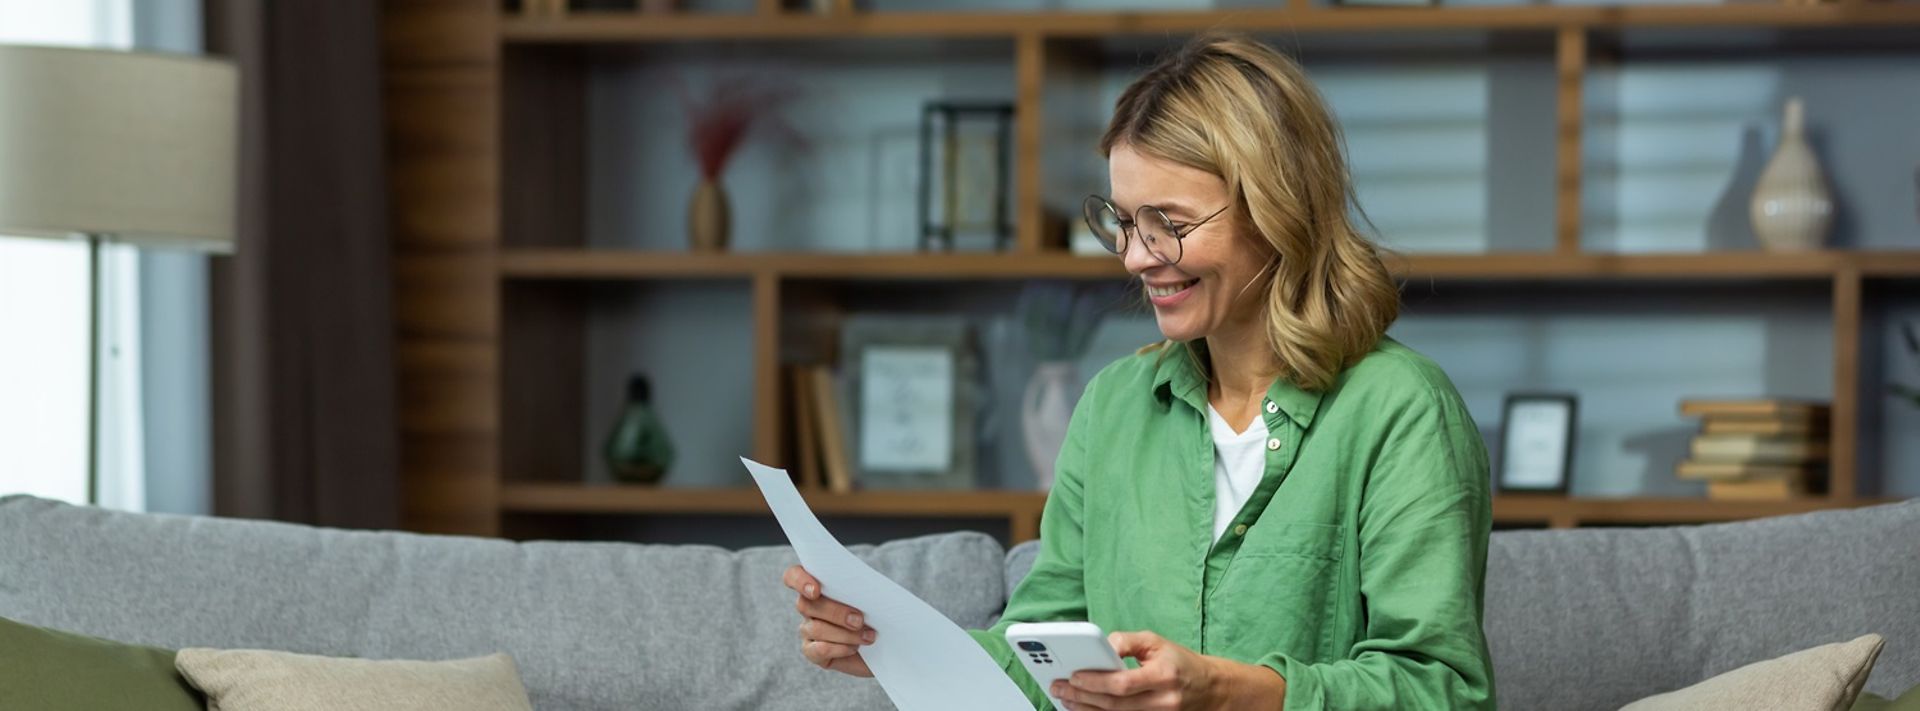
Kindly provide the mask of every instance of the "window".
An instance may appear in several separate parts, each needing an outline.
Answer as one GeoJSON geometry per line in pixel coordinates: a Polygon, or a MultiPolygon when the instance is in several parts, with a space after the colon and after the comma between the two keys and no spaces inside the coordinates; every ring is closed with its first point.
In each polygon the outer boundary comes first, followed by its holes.
{"type": "MultiPolygon", "coordinates": [[[[89,263],[86,244],[0,236],[0,449],[7,461],[0,468],[0,494],[24,493],[76,502],[87,501],[87,436],[89,263]]],[[[99,502],[119,508],[140,509],[144,501],[139,392],[137,265],[131,249],[111,248],[103,251],[102,270],[107,289],[102,303],[101,480],[99,502]]],[[[49,3],[42,0],[0,0],[0,42],[122,48],[131,46],[132,21],[130,0],[97,0],[49,3]]]]}

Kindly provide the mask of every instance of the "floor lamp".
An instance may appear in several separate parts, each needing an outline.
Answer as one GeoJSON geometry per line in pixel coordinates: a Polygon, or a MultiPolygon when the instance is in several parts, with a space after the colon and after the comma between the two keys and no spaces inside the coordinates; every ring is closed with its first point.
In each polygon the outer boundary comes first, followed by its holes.
{"type": "Polygon", "coordinates": [[[230,62],[193,56],[0,44],[0,234],[86,240],[90,251],[87,475],[89,503],[99,499],[101,244],[116,243],[228,253],[235,249],[238,134],[238,71],[230,62]]]}

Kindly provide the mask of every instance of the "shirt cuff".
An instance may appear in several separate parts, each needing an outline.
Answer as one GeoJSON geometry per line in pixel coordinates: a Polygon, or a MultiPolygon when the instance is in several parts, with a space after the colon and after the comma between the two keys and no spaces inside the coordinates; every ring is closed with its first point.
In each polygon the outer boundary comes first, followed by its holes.
{"type": "Polygon", "coordinates": [[[1327,708],[1323,681],[1314,667],[1284,654],[1271,654],[1262,658],[1258,663],[1277,672],[1283,679],[1286,687],[1283,708],[1287,711],[1317,711],[1327,708]]]}

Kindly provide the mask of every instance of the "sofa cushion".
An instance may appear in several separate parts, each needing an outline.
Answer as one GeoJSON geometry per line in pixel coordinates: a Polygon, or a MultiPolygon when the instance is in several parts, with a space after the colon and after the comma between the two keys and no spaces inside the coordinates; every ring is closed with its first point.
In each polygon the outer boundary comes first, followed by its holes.
{"type": "Polygon", "coordinates": [[[1834,510],[1733,523],[1677,527],[1496,532],[1490,540],[1485,615],[1500,705],[1513,708],[1616,709],[1655,690],[1681,688],[1753,662],[1774,658],[1824,642],[1876,633],[1887,641],[1866,689],[1890,696],[1920,681],[1920,500],[1848,510],[1834,510]]]}
{"type": "Polygon", "coordinates": [[[206,693],[210,708],[230,711],[532,711],[512,659],[504,654],[448,661],[372,660],[327,657],[266,650],[225,650],[190,648],[179,651],[176,665],[195,687],[206,693]]]}
{"type": "MultiPolygon", "coordinates": [[[[1889,697],[1920,683],[1920,500],[1846,510],[1833,510],[1735,523],[1674,527],[1494,532],[1490,539],[1484,622],[1495,667],[1496,692],[1502,708],[1616,709],[1655,690],[1680,688],[1752,662],[1778,657],[1829,640],[1879,633],[1887,642],[1866,690],[1889,697]]],[[[1007,555],[1009,590],[1028,574],[1037,546],[1028,542],[1007,555]]]]}
{"type": "MultiPolygon", "coordinates": [[[[806,709],[886,706],[878,684],[816,669],[800,657],[794,597],[780,582],[780,573],[797,560],[788,547],[764,547],[731,552],[716,547],[542,542],[334,530],[267,522],[122,513],[14,495],[0,500],[0,616],[161,647],[254,648],[375,659],[454,659],[503,652],[513,655],[536,709],[725,708],[806,709]]],[[[955,533],[852,548],[855,553],[965,627],[983,627],[1004,604],[1003,549],[990,537],[976,533],[955,533]]]]}
{"type": "MultiPolygon", "coordinates": [[[[200,695],[175,671],[173,651],[122,643],[33,626],[0,617],[0,709],[34,709],[38,711],[199,711],[205,707],[200,695]]],[[[0,576],[0,588],[6,587],[6,579],[0,576]]]]}
{"type": "Polygon", "coordinates": [[[1878,635],[1864,635],[1851,641],[1827,644],[1744,666],[1684,688],[1651,696],[1625,706],[1620,711],[1745,711],[1764,708],[1773,711],[1849,711],[1884,645],[1884,640],[1878,635]]]}

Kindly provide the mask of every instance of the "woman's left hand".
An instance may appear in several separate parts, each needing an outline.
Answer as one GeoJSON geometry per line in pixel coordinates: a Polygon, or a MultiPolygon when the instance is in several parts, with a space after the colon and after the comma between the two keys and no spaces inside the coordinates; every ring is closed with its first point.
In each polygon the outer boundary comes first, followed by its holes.
{"type": "Polygon", "coordinates": [[[1285,690],[1284,680],[1271,670],[1222,658],[1202,655],[1151,632],[1116,632],[1109,635],[1109,642],[1121,657],[1134,657],[1141,663],[1138,669],[1109,672],[1078,671],[1069,682],[1056,682],[1050,692],[1076,711],[1174,711],[1192,709],[1280,709],[1285,690]]]}

